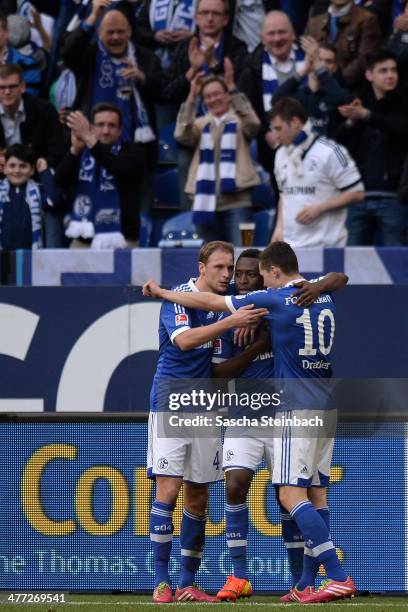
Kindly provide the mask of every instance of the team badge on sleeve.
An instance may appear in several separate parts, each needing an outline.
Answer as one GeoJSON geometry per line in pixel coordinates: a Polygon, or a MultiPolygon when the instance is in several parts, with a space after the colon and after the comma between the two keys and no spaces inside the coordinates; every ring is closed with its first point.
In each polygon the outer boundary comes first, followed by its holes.
{"type": "Polygon", "coordinates": [[[188,323],[188,315],[184,313],[180,314],[177,314],[175,317],[175,322],[176,326],[188,323]]]}
{"type": "Polygon", "coordinates": [[[220,338],[218,338],[213,341],[213,353],[216,354],[221,354],[222,352],[222,339],[220,338]]]}

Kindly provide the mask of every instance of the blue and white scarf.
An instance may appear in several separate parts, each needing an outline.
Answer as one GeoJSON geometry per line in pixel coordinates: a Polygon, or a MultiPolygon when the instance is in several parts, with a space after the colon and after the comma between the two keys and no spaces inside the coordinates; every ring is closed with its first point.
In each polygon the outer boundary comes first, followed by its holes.
{"type": "Polygon", "coordinates": [[[309,119],[304,125],[301,131],[295,137],[291,145],[285,147],[289,160],[296,174],[300,178],[304,177],[303,166],[303,159],[306,152],[312,145],[315,140],[320,136],[314,129],[309,119]]]}
{"type": "MultiPolygon", "coordinates": [[[[181,0],[177,3],[173,0],[152,0],[150,4],[149,15],[151,27],[154,32],[165,30],[169,30],[173,31],[180,30],[185,30],[194,33],[195,27],[195,19],[194,21],[196,0],[181,0]]],[[[171,61],[170,53],[168,49],[160,49],[156,52],[161,60],[162,67],[168,67],[171,61]]]]}
{"type": "MultiPolygon", "coordinates": [[[[41,208],[42,200],[39,185],[34,181],[30,179],[27,183],[25,189],[25,200],[29,207],[31,215],[32,231],[32,248],[37,249],[42,247],[42,231],[41,208]]],[[[0,182],[0,232],[2,227],[4,208],[5,204],[10,201],[10,185],[9,180],[5,179],[0,182]]],[[[1,237],[0,239],[0,249],[1,247],[1,237]]]]}
{"type": "MultiPolygon", "coordinates": [[[[278,76],[270,55],[265,48],[263,55],[262,72],[263,102],[264,110],[266,113],[271,109],[272,103],[272,98],[279,86],[278,76]]],[[[304,55],[301,49],[294,45],[288,59],[285,63],[290,62],[295,65],[296,70],[301,70],[304,63],[304,55]]]]}
{"type": "MultiPolygon", "coordinates": [[[[155,136],[150,124],[146,109],[133,79],[125,79],[118,73],[129,66],[123,60],[112,57],[106,50],[103,44],[99,40],[96,61],[95,79],[94,77],[92,106],[100,102],[112,102],[121,108],[123,116],[122,141],[145,143],[155,141],[155,136]],[[132,132],[135,122],[136,126],[132,135],[132,132]]],[[[137,65],[136,53],[133,44],[129,42],[126,56],[137,65]]]]}
{"type": "Polygon", "coordinates": [[[29,21],[31,21],[32,17],[32,13],[34,9],[34,7],[30,1],[26,0],[18,0],[17,3],[17,14],[25,18],[29,21]]]}
{"type": "MultiPolygon", "coordinates": [[[[121,232],[121,218],[120,201],[115,178],[99,165],[88,149],[84,149],[81,155],[77,192],[73,205],[70,222],[65,235],[70,238],[76,238],[93,239],[91,248],[124,248],[127,244],[121,232]]],[[[118,143],[110,149],[113,154],[118,155],[121,147],[118,143]]]]}
{"type": "MultiPolygon", "coordinates": [[[[210,225],[216,222],[215,214],[216,206],[216,173],[214,153],[215,145],[210,122],[203,129],[200,142],[200,151],[196,182],[196,187],[193,205],[193,222],[199,225],[210,225]]],[[[236,161],[237,121],[229,120],[225,123],[220,143],[220,161],[219,170],[220,186],[219,190],[220,194],[227,194],[236,192],[236,161]]]]}
{"type": "Polygon", "coordinates": [[[73,3],[79,5],[75,12],[70,21],[66,27],[66,32],[71,32],[77,28],[83,20],[85,20],[88,15],[90,11],[90,5],[92,4],[91,0],[73,0],[73,3]]]}

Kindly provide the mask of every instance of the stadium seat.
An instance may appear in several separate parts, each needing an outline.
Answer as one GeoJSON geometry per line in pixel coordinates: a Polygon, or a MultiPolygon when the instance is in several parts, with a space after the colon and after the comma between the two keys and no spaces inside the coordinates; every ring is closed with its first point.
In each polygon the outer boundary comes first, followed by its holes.
{"type": "Polygon", "coordinates": [[[265,246],[269,244],[269,243],[274,226],[276,212],[273,208],[268,210],[260,210],[254,214],[255,227],[254,240],[254,246],[265,246]]]}
{"type": "Polygon", "coordinates": [[[179,208],[180,204],[178,177],[178,173],[176,168],[172,168],[156,173],[154,180],[154,203],[155,207],[179,208]]]}
{"type": "Polygon", "coordinates": [[[188,247],[200,247],[204,241],[198,237],[197,231],[193,221],[191,212],[184,212],[174,216],[164,223],[162,230],[162,238],[159,242],[159,247],[173,247],[177,246],[188,247]]]}

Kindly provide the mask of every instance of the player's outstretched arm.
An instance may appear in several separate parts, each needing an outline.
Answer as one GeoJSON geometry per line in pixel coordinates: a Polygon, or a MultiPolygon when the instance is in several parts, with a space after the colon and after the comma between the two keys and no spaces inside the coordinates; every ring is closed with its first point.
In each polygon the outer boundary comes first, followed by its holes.
{"type": "Polygon", "coordinates": [[[154,280],[150,280],[143,285],[143,295],[149,297],[164,299],[171,302],[176,303],[187,308],[194,308],[207,311],[224,312],[229,312],[229,309],[225,301],[225,296],[221,296],[208,292],[199,292],[195,293],[189,292],[180,292],[162,289],[154,280]]]}
{"type": "Polygon", "coordinates": [[[174,340],[175,344],[183,351],[190,350],[199,346],[222,335],[231,328],[236,327],[245,327],[258,324],[262,316],[266,315],[268,311],[264,308],[254,309],[250,306],[246,306],[241,308],[229,317],[226,318],[209,325],[189,329],[178,335],[174,340]]]}
{"type": "Polygon", "coordinates": [[[330,272],[321,279],[316,283],[320,289],[320,293],[327,292],[332,292],[337,291],[345,287],[348,282],[349,278],[346,274],[339,272],[330,272]]]}
{"type": "Polygon", "coordinates": [[[331,272],[318,281],[311,283],[307,281],[296,283],[297,290],[293,293],[291,297],[297,297],[297,305],[302,307],[309,306],[316,300],[321,293],[338,291],[346,285],[348,281],[348,276],[343,273],[337,272],[331,272]]]}

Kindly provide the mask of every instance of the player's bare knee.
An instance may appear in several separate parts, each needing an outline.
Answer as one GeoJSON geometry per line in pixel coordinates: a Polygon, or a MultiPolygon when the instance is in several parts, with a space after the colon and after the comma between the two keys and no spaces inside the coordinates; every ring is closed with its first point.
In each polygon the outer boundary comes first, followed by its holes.
{"type": "Polygon", "coordinates": [[[319,508],[325,507],[328,505],[327,498],[327,488],[323,487],[311,487],[308,491],[308,495],[309,499],[314,506],[314,507],[319,508]]]}
{"type": "Polygon", "coordinates": [[[297,504],[308,499],[307,490],[300,487],[292,486],[283,486],[279,488],[279,501],[286,511],[290,512],[297,504]]]}
{"type": "Polygon", "coordinates": [[[179,494],[182,483],[182,478],[160,477],[156,477],[156,499],[157,501],[172,505],[175,505],[179,494]]]}
{"type": "Polygon", "coordinates": [[[286,511],[290,511],[292,506],[290,496],[287,490],[287,487],[281,487],[279,488],[278,497],[279,501],[282,506],[286,511]]]}
{"type": "Polygon", "coordinates": [[[208,502],[208,488],[206,484],[184,483],[184,506],[187,511],[198,516],[202,516],[206,513],[208,502]]]}
{"type": "Polygon", "coordinates": [[[235,505],[242,504],[246,502],[248,492],[252,479],[253,473],[246,470],[228,470],[226,473],[226,499],[228,504],[235,505]]]}

